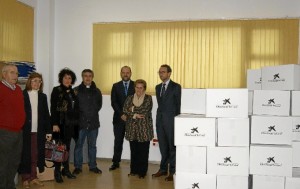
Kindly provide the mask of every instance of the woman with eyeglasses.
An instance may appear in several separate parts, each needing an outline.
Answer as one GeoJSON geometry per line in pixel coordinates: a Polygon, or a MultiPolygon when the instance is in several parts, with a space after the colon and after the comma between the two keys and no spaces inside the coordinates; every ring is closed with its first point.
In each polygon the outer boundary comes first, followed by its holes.
{"type": "Polygon", "coordinates": [[[124,104],[123,111],[127,117],[125,130],[125,138],[129,141],[130,145],[131,156],[130,169],[130,174],[127,176],[137,176],[142,179],[146,176],[148,169],[148,162],[149,154],[150,142],[153,138],[153,129],[152,110],[153,104],[151,95],[145,94],[147,86],[146,81],[139,79],[134,82],[135,91],[134,95],[128,96],[124,104]]]}
{"type": "Polygon", "coordinates": [[[26,117],[25,123],[23,127],[23,148],[21,162],[19,167],[19,171],[22,177],[23,185],[24,188],[30,188],[31,184],[43,186],[43,184],[37,177],[37,166],[40,172],[44,172],[45,156],[45,144],[46,138],[51,138],[51,131],[49,111],[48,107],[47,98],[46,94],[43,93],[43,82],[42,75],[38,73],[32,73],[29,77],[27,81],[25,89],[23,92],[26,117]]]}

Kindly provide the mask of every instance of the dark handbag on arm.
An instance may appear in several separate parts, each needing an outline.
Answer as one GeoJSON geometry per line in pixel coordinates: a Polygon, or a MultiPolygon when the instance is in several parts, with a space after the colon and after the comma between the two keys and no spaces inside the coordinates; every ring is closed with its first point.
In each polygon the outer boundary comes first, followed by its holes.
{"type": "Polygon", "coordinates": [[[48,141],[48,139],[45,143],[45,160],[55,162],[63,162],[67,160],[69,155],[67,148],[65,144],[59,140],[58,141],[52,140],[48,141]]]}

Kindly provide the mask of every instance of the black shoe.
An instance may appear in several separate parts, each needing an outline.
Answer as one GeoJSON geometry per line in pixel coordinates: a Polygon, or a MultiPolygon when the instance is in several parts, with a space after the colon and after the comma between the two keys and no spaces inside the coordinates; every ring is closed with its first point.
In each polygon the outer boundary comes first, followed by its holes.
{"type": "Polygon", "coordinates": [[[128,177],[132,176],[136,176],[138,174],[133,173],[129,173],[128,176],[128,177]]]}
{"type": "Polygon", "coordinates": [[[139,179],[144,179],[146,175],[147,174],[140,174],[138,175],[139,179]]]}
{"type": "Polygon", "coordinates": [[[88,170],[97,174],[102,174],[102,172],[99,168],[96,167],[94,168],[88,170]]]}
{"type": "Polygon", "coordinates": [[[119,163],[113,163],[109,169],[110,171],[113,170],[114,170],[120,167],[119,163]]]}
{"type": "Polygon", "coordinates": [[[63,178],[62,180],[61,172],[59,171],[54,171],[55,182],[56,181],[58,183],[63,183],[63,178]]]}
{"type": "Polygon", "coordinates": [[[76,176],[72,174],[69,170],[63,169],[62,170],[62,176],[65,176],[70,179],[75,179],[76,177],[76,176]]]}
{"type": "Polygon", "coordinates": [[[83,171],[79,168],[75,168],[72,174],[75,175],[77,175],[81,173],[83,171]]]}

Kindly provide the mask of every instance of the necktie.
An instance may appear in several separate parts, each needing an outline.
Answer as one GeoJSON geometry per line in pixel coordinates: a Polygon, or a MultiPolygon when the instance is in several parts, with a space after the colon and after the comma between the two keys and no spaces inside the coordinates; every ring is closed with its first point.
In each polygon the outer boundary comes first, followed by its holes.
{"type": "Polygon", "coordinates": [[[165,93],[165,88],[166,84],[165,83],[162,85],[161,96],[162,97],[163,97],[165,93]]]}
{"type": "Polygon", "coordinates": [[[125,87],[124,85],[125,89],[125,96],[127,96],[128,89],[127,85],[129,84],[126,82],[124,83],[125,87]]]}

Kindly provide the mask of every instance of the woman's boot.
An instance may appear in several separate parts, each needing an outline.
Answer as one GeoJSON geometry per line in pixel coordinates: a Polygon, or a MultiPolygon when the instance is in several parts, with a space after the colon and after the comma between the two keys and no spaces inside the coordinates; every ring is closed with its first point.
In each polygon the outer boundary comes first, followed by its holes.
{"type": "Polygon", "coordinates": [[[55,181],[58,183],[62,183],[63,181],[60,169],[61,169],[61,163],[54,163],[55,167],[54,174],[55,181]]]}

